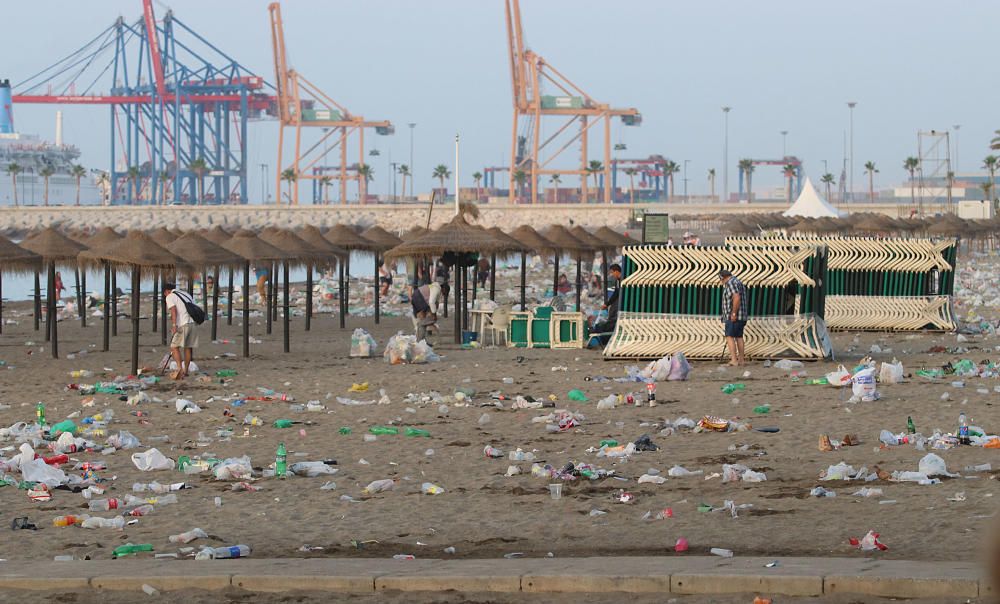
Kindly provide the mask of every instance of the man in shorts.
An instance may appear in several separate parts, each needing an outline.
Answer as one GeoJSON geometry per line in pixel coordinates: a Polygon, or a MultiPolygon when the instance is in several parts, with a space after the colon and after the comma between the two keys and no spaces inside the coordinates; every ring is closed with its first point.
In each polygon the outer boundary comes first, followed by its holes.
{"type": "Polygon", "coordinates": [[[729,270],[723,269],[719,271],[719,277],[723,285],[722,312],[721,319],[725,327],[725,336],[731,357],[730,366],[741,366],[745,364],[743,335],[748,316],[746,308],[746,287],[729,270]]]}
{"type": "Polygon", "coordinates": [[[185,302],[193,302],[191,296],[186,292],[176,289],[175,283],[165,283],[163,287],[167,309],[170,314],[172,325],[172,337],[170,343],[171,354],[177,366],[177,370],[172,375],[173,380],[182,380],[188,375],[193,355],[193,348],[198,347],[197,325],[188,312],[185,302]]]}
{"type": "Polygon", "coordinates": [[[433,282],[429,284],[414,288],[411,298],[412,316],[417,341],[425,340],[429,330],[432,331],[436,329],[437,313],[442,295],[441,287],[438,283],[433,282]]]}

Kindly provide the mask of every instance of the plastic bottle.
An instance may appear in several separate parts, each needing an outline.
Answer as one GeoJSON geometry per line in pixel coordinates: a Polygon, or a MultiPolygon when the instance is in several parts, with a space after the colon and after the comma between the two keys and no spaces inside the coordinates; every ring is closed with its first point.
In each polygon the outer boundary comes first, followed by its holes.
{"type": "Polygon", "coordinates": [[[489,445],[484,448],[484,455],[488,458],[501,458],[505,455],[501,449],[489,445]]]}
{"type": "Polygon", "coordinates": [[[225,370],[220,370],[215,373],[216,377],[233,377],[238,375],[237,370],[227,369],[225,370]]]}
{"type": "Polygon", "coordinates": [[[122,529],[126,523],[123,517],[118,516],[110,519],[98,517],[91,517],[84,520],[80,525],[83,528],[91,529],[104,528],[122,529]]]}
{"type": "Polygon", "coordinates": [[[293,425],[293,421],[288,419],[278,419],[272,424],[276,428],[289,428],[293,425]]]}
{"type": "Polygon", "coordinates": [[[213,548],[205,548],[207,549],[211,549],[211,557],[215,559],[223,559],[247,557],[251,554],[251,550],[250,546],[241,544],[233,546],[213,548]]]}
{"type": "Polygon", "coordinates": [[[123,502],[116,498],[104,499],[92,500],[88,502],[88,506],[91,511],[107,511],[117,509],[122,506],[123,502]]]}
{"type": "Polygon", "coordinates": [[[156,505],[167,505],[177,503],[178,499],[176,495],[172,493],[169,493],[161,496],[144,498],[136,497],[130,494],[125,496],[124,501],[124,506],[139,506],[147,504],[156,505]]]}
{"type": "Polygon", "coordinates": [[[117,558],[129,555],[133,555],[140,552],[149,552],[153,551],[153,544],[130,544],[130,543],[118,547],[113,550],[112,554],[114,558],[117,558]]]}
{"type": "Polygon", "coordinates": [[[914,423],[911,416],[907,416],[907,430],[909,434],[915,434],[916,432],[915,424],[914,423]]]}
{"type": "Polygon", "coordinates": [[[431,435],[429,431],[415,428],[411,427],[407,427],[405,431],[405,436],[412,437],[430,437],[431,435]]]}
{"type": "Polygon", "coordinates": [[[125,516],[136,517],[140,517],[148,515],[154,511],[154,506],[150,504],[145,504],[134,508],[128,511],[123,514],[125,516]]]}
{"type": "Polygon", "coordinates": [[[46,426],[45,410],[45,406],[42,402],[38,402],[36,406],[36,417],[38,425],[42,427],[46,426]]]}
{"type": "Polygon", "coordinates": [[[894,434],[893,434],[888,430],[884,429],[880,431],[879,440],[886,445],[890,446],[894,446],[899,444],[898,440],[894,434]]]}
{"type": "Polygon", "coordinates": [[[196,528],[176,535],[172,535],[168,538],[171,543],[179,543],[186,544],[200,538],[209,538],[206,532],[199,528],[196,528]]]}
{"type": "Polygon", "coordinates": [[[397,435],[399,432],[398,428],[386,426],[373,426],[369,428],[368,432],[375,435],[397,435]]]}
{"type": "Polygon", "coordinates": [[[248,413],[245,417],[243,421],[243,425],[261,426],[265,424],[262,419],[258,417],[248,413]]]}
{"type": "Polygon", "coordinates": [[[276,453],[275,470],[275,475],[278,477],[285,477],[287,473],[287,451],[283,442],[278,445],[276,453]]]}
{"type": "Polygon", "coordinates": [[[57,516],[53,521],[53,525],[57,527],[65,527],[80,524],[90,516],[86,515],[78,516],[74,515],[57,516]]]}
{"type": "Polygon", "coordinates": [[[647,402],[650,407],[656,406],[656,386],[655,382],[650,382],[646,384],[647,392],[647,402]]]}
{"type": "Polygon", "coordinates": [[[727,394],[731,394],[738,390],[745,390],[745,385],[741,383],[726,383],[721,389],[723,393],[727,394]]]}
{"type": "Polygon", "coordinates": [[[396,482],[392,479],[383,479],[381,480],[377,480],[370,483],[363,489],[363,494],[370,495],[394,489],[396,482]]]}
{"type": "Polygon", "coordinates": [[[965,413],[961,411],[959,418],[959,427],[958,434],[959,444],[966,445],[971,444],[968,421],[965,413]]]}

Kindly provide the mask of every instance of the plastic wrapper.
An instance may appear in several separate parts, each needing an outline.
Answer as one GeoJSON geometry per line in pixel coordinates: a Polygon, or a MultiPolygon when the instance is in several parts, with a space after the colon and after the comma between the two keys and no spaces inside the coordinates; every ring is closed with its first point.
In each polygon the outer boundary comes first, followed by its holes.
{"type": "Polygon", "coordinates": [[[155,447],[144,452],[138,453],[134,453],[131,458],[133,463],[139,470],[144,471],[171,470],[174,466],[174,462],[165,456],[155,447]]]}
{"type": "Polygon", "coordinates": [[[367,358],[375,355],[377,344],[375,340],[365,329],[358,328],[354,330],[351,338],[350,357],[354,357],[367,358]]]}

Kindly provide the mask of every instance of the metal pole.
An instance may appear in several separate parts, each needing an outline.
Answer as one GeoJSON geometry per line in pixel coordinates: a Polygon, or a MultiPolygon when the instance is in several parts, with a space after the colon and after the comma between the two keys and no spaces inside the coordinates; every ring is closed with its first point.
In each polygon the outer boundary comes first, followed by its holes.
{"type": "Polygon", "coordinates": [[[250,269],[250,264],[247,260],[244,265],[243,286],[243,357],[249,357],[249,295],[250,281],[249,277],[250,269]]]}
{"type": "MultiPolygon", "coordinates": [[[[163,286],[166,282],[166,273],[161,272],[160,277],[161,287],[158,302],[160,304],[161,326],[161,337],[162,345],[167,345],[168,341],[167,318],[166,300],[163,294],[164,287],[163,286]]],[[[176,279],[176,272],[173,278],[176,279]]]]}
{"type": "Polygon", "coordinates": [[[219,275],[220,271],[219,266],[215,266],[213,279],[212,304],[212,339],[213,341],[218,339],[218,304],[220,283],[219,282],[219,275]]]}
{"type": "Polygon", "coordinates": [[[461,302],[461,286],[460,268],[457,263],[454,267],[454,281],[455,285],[454,292],[454,323],[455,327],[454,340],[456,344],[461,344],[462,317],[461,302]]]}
{"type": "Polygon", "coordinates": [[[158,330],[159,288],[159,271],[157,271],[153,278],[152,312],[151,323],[151,329],[155,334],[158,330]]]}
{"type": "Polygon", "coordinates": [[[40,327],[41,301],[40,298],[40,277],[39,272],[37,269],[34,274],[34,330],[38,331],[40,327]]]}
{"type": "Polygon", "coordinates": [[[86,327],[86,313],[87,309],[86,304],[86,291],[87,287],[86,282],[87,271],[85,267],[81,272],[81,300],[79,305],[81,311],[80,315],[81,321],[81,327],[86,327]]]}
{"type": "Polygon", "coordinates": [[[52,305],[53,291],[55,286],[54,275],[54,266],[51,261],[48,266],[53,270],[51,275],[47,274],[47,288],[45,300],[46,313],[45,324],[45,341],[47,342],[51,341],[52,325],[54,317],[51,311],[52,305]]]}
{"type": "Polygon", "coordinates": [[[286,259],[283,263],[283,348],[285,353],[290,352],[290,346],[289,327],[290,323],[289,308],[289,263],[286,259]]]}
{"type": "Polygon", "coordinates": [[[138,266],[132,266],[132,288],[131,297],[132,327],[131,368],[131,375],[137,375],[139,367],[139,327],[140,321],[139,317],[140,313],[140,270],[138,266]]]}
{"type": "Polygon", "coordinates": [[[608,298],[608,286],[607,282],[608,276],[608,260],[607,249],[602,250],[602,280],[601,284],[602,288],[602,299],[604,304],[607,304],[608,298]]]}
{"type": "Polygon", "coordinates": [[[59,358],[57,328],[56,314],[57,300],[55,289],[55,266],[54,262],[50,262],[49,267],[48,305],[47,319],[49,322],[49,326],[51,337],[51,346],[52,358],[59,358]]]}
{"type": "Polygon", "coordinates": [[[305,327],[305,331],[310,331],[311,327],[311,318],[313,310],[313,264],[310,262],[307,266],[306,289],[306,306],[305,327]]]}
{"type": "Polygon", "coordinates": [[[460,177],[459,179],[460,170],[459,153],[460,143],[459,134],[455,134],[455,165],[454,176],[455,198],[455,214],[456,216],[460,213],[459,203],[460,205],[459,185],[460,177]]]}
{"type": "Polygon", "coordinates": [[[112,317],[112,321],[111,325],[112,329],[112,336],[118,336],[117,322],[118,316],[117,309],[117,270],[112,266],[111,273],[111,297],[112,317]]]}
{"type": "Polygon", "coordinates": [[[374,257],[374,318],[375,324],[380,324],[380,294],[379,251],[373,251],[374,257]]]}
{"type": "Polygon", "coordinates": [[[728,115],[731,110],[731,106],[723,106],[722,110],[724,114],[724,135],[723,158],[723,194],[722,201],[727,202],[729,197],[728,165],[728,115]]]}
{"type": "Polygon", "coordinates": [[[346,306],[345,301],[346,294],[345,290],[344,267],[345,263],[344,259],[338,259],[339,283],[339,300],[340,304],[339,323],[340,328],[343,329],[346,327],[345,322],[345,310],[346,306]]]}
{"type": "MultiPolygon", "coordinates": [[[[231,266],[229,270],[227,300],[227,324],[232,326],[233,314],[234,283],[234,274],[235,268],[231,266]]],[[[244,296],[248,295],[248,291],[244,291],[244,296]]]]}
{"type": "Polygon", "coordinates": [[[521,254],[520,291],[520,310],[523,311],[526,309],[526,258],[527,252],[522,250],[521,254]]]}
{"type": "MultiPolygon", "coordinates": [[[[103,345],[102,350],[105,352],[109,351],[110,333],[110,305],[109,301],[110,297],[110,270],[109,265],[106,261],[104,264],[104,296],[103,329],[103,345]]],[[[164,328],[164,339],[166,330],[164,328]]]]}
{"type": "Polygon", "coordinates": [[[495,302],[495,284],[496,263],[497,257],[495,253],[491,255],[490,274],[490,300],[495,302]]]}
{"type": "Polygon", "coordinates": [[[561,251],[554,252],[554,262],[553,285],[553,296],[558,295],[559,268],[560,257],[561,251]]]}
{"type": "Polygon", "coordinates": [[[581,298],[582,283],[581,266],[582,262],[580,254],[578,255],[576,265],[576,311],[580,312],[581,306],[581,298]]]}

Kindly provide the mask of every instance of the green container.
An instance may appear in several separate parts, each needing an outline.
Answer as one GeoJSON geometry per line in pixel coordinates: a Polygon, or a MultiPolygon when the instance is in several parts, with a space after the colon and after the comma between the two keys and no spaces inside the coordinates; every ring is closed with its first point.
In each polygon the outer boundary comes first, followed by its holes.
{"type": "Polygon", "coordinates": [[[770,412],[770,405],[761,405],[753,408],[753,412],[757,414],[766,414],[770,412]]]}
{"type": "Polygon", "coordinates": [[[279,419],[274,422],[273,426],[276,428],[289,428],[293,426],[293,421],[288,419],[279,419]]]}
{"type": "Polygon", "coordinates": [[[611,439],[605,439],[600,442],[600,447],[615,447],[619,444],[617,440],[611,439]]]}
{"type": "Polygon", "coordinates": [[[399,435],[399,432],[398,428],[386,426],[373,426],[369,428],[368,432],[375,435],[399,435]]]}
{"type": "Polygon", "coordinates": [[[220,370],[215,373],[216,377],[233,377],[238,375],[237,370],[227,369],[225,370],[220,370]]]}
{"type": "Polygon", "coordinates": [[[352,429],[350,427],[344,426],[339,429],[339,434],[344,435],[349,435],[352,433],[352,429]]]}
{"type": "Polygon", "coordinates": [[[112,554],[114,558],[118,558],[129,555],[133,555],[140,552],[149,552],[153,551],[153,544],[125,544],[114,549],[112,554]]]}
{"type": "Polygon", "coordinates": [[[71,434],[75,434],[78,428],[72,420],[65,420],[52,426],[50,433],[53,437],[60,435],[63,432],[67,432],[71,434]]]}
{"type": "Polygon", "coordinates": [[[550,319],[536,319],[531,320],[531,341],[533,347],[546,348],[550,346],[550,319]]]}
{"type": "Polygon", "coordinates": [[[581,390],[577,389],[572,389],[574,390],[569,391],[567,396],[569,400],[578,401],[586,401],[588,400],[585,394],[581,390]]]}
{"type": "Polygon", "coordinates": [[[542,95],[540,99],[542,109],[579,109],[583,107],[583,99],[581,96],[547,95],[542,95]]]}
{"type": "Polygon", "coordinates": [[[550,319],[552,316],[553,308],[550,306],[540,306],[534,310],[534,315],[536,319],[550,319]]]}
{"type": "Polygon", "coordinates": [[[408,427],[405,431],[405,436],[412,437],[430,437],[431,435],[428,431],[416,428],[408,427]]]}
{"type": "Polygon", "coordinates": [[[325,108],[319,109],[302,109],[302,121],[337,121],[341,120],[341,113],[338,111],[325,108]]]}

